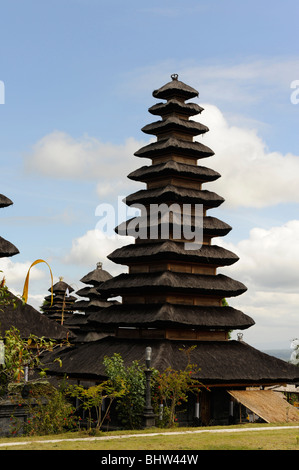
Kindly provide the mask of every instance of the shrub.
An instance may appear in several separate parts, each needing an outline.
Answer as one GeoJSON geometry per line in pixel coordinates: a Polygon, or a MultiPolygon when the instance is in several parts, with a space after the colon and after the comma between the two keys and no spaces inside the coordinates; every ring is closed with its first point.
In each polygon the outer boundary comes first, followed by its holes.
{"type": "Polygon", "coordinates": [[[142,415],[145,403],[145,376],[143,367],[139,365],[139,361],[133,361],[131,366],[125,367],[124,362],[120,355],[116,353],[111,357],[104,357],[104,363],[107,375],[117,389],[119,383],[123,383],[125,388],[125,392],[123,396],[118,399],[116,409],[120,423],[125,429],[137,429],[141,427],[142,421],[142,415]]]}
{"type": "MultiPolygon", "coordinates": [[[[76,419],[74,416],[74,409],[67,399],[65,395],[63,387],[57,389],[46,381],[34,383],[25,384],[21,390],[22,384],[18,384],[11,388],[11,399],[19,406],[25,406],[28,418],[23,427],[23,435],[41,435],[56,434],[76,428],[76,419]]],[[[13,434],[17,432],[16,426],[21,426],[17,420],[13,420],[15,427],[12,431],[13,434]]]]}

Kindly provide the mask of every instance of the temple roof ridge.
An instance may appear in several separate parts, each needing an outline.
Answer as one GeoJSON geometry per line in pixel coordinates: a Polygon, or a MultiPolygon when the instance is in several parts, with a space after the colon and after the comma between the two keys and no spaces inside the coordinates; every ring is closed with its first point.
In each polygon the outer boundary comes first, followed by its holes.
{"type": "Polygon", "coordinates": [[[154,90],[152,94],[154,98],[170,99],[174,97],[179,97],[186,100],[197,97],[199,95],[198,91],[178,79],[178,74],[172,74],[171,76],[172,80],[163,86],[156,90],[154,90]]]}

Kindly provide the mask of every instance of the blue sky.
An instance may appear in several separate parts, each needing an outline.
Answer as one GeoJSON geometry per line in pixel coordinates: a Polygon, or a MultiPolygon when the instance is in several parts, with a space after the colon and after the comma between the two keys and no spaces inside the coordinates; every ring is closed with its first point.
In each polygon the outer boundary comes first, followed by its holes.
{"type": "MultiPolygon", "coordinates": [[[[282,4],[276,1],[173,1],[58,0],[3,0],[0,9],[0,80],[5,84],[5,103],[0,105],[0,136],[1,192],[13,200],[14,205],[1,211],[1,235],[19,247],[20,254],[0,263],[11,289],[21,294],[28,267],[37,258],[48,260],[56,280],[60,275],[77,290],[82,286],[79,280],[101,260],[110,273],[117,274],[119,268],[106,261],[105,256],[127,240],[99,239],[95,230],[99,219],[95,214],[96,208],[103,203],[116,205],[119,198],[137,190],[139,186],[125,178],[128,173],[146,163],[134,157],[133,153],[149,141],[140,129],[154,120],[147,109],[156,102],[151,92],[169,81],[171,73],[179,73],[179,79],[199,90],[199,103],[206,109],[199,119],[211,129],[205,141],[215,152],[215,157],[203,163],[223,174],[220,182],[212,188],[227,200],[215,215],[233,226],[232,233],[221,242],[241,256],[237,265],[224,271],[247,284],[248,292],[231,302],[256,320],[257,325],[244,332],[244,340],[257,347],[288,347],[292,339],[299,336],[298,295],[299,176],[298,105],[291,103],[292,82],[299,79],[298,36],[298,1],[287,0],[282,4]]],[[[29,302],[38,307],[51,284],[46,265],[38,265],[30,271],[29,302]]]]}

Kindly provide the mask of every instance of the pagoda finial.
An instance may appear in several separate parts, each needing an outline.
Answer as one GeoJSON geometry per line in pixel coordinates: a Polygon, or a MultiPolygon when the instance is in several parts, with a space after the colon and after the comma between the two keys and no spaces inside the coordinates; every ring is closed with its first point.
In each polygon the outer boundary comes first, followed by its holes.
{"type": "Polygon", "coordinates": [[[172,80],[178,80],[178,74],[172,74],[171,76],[172,80]]]}
{"type": "Polygon", "coordinates": [[[102,269],[102,262],[98,262],[96,266],[98,270],[99,269],[102,269]]]}

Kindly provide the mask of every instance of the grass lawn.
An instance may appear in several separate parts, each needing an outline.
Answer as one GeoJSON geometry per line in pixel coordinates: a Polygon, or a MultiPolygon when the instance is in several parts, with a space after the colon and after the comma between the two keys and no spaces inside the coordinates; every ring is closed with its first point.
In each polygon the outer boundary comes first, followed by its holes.
{"type": "Polygon", "coordinates": [[[43,436],[39,437],[5,438],[0,439],[0,450],[80,450],[117,451],[157,451],[161,450],[178,451],[223,450],[299,450],[299,427],[293,426],[289,428],[283,426],[279,429],[272,429],[274,425],[265,425],[247,424],[225,428],[219,427],[197,428],[178,428],[166,431],[156,428],[146,431],[131,431],[99,433],[95,436],[89,436],[84,433],[68,433],[60,435],[43,436]],[[204,431],[202,432],[189,432],[191,431],[204,431]],[[208,432],[213,430],[218,432],[208,432]],[[19,444],[10,446],[15,443],[19,444]]]}

